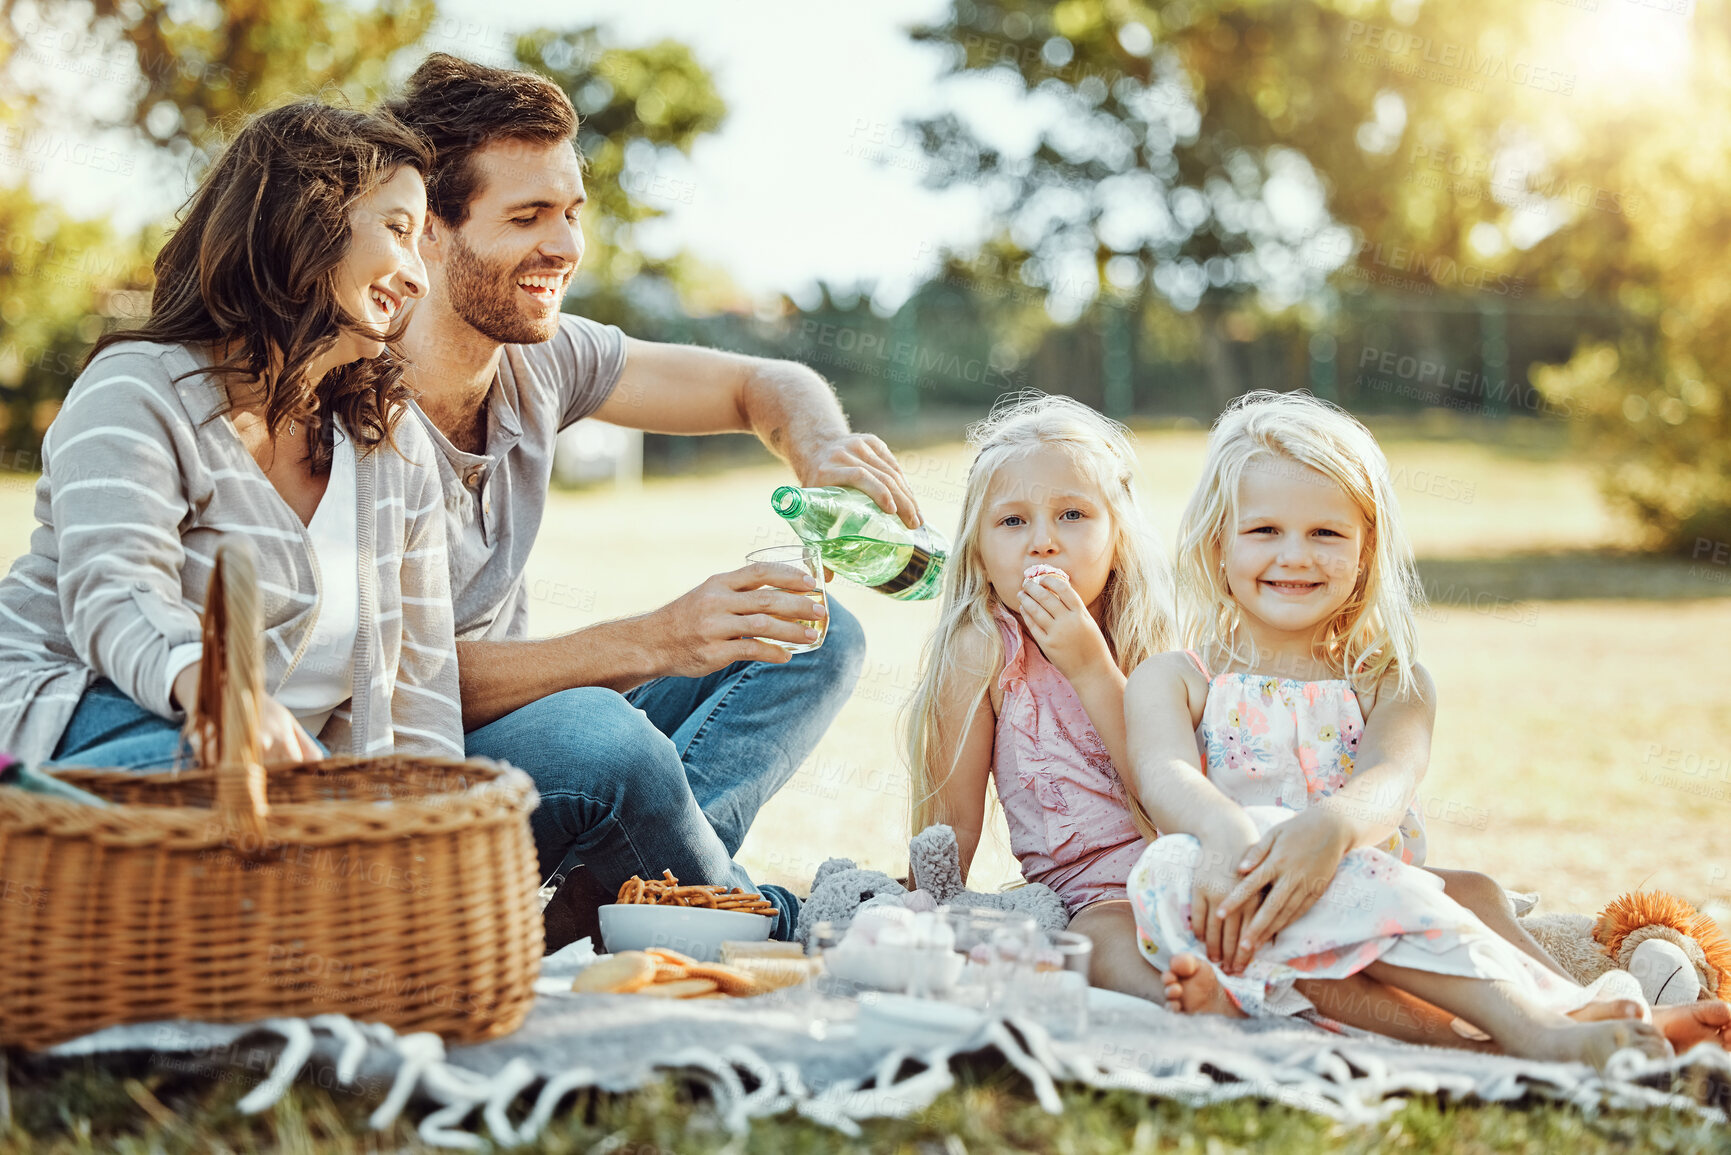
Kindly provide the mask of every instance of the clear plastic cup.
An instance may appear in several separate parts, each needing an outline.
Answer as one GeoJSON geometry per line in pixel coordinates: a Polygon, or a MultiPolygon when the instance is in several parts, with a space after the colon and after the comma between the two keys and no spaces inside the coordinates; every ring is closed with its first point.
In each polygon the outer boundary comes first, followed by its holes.
{"type": "Polygon", "coordinates": [[[955,949],[982,966],[992,962],[991,948],[995,937],[1002,932],[1028,941],[1038,934],[1038,928],[1033,918],[1024,914],[993,908],[944,905],[937,910],[949,923],[955,938],[955,949]]]}
{"type": "Polygon", "coordinates": [[[1040,934],[1037,925],[1030,916],[994,908],[949,906],[938,908],[951,927],[955,949],[969,960],[952,998],[980,1010],[1001,1013],[1005,994],[1006,964],[999,956],[995,942],[1026,944],[1040,934]]]}
{"type": "MultiPolygon", "coordinates": [[[[747,562],[789,565],[805,570],[816,584],[816,589],[804,595],[818,604],[827,607],[824,563],[820,547],[810,542],[769,547],[749,553],[746,558],[747,562]]],[[[807,652],[821,647],[827,635],[828,616],[801,622],[818,633],[817,639],[810,642],[798,643],[772,638],[759,638],[794,654],[807,652]]]]}
{"type": "Polygon", "coordinates": [[[1003,1012],[1038,1022],[1056,1039],[1074,1039],[1086,1034],[1089,1022],[1088,1004],[1089,976],[1093,946],[1091,939],[1078,933],[1066,931],[1043,935],[1032,941],[1006,936],[994,940],[993,946],[1003,972],[1003,1012]]]}

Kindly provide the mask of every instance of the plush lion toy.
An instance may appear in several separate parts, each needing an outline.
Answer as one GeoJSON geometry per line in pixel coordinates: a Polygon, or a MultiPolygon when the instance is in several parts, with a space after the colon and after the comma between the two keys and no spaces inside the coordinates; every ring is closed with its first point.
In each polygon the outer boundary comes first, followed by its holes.
{"type": "Polygon", "coordinates": [[[1697,912],[1690,904],[1667,892],[1627,893],[1610,904],[1596,917],[1579,914],[1550,914],[1522,917],[1521,924],[1571,976],[1584,986],[1613,968],[1626,969],[1637,978],[1650,1005],[1663,1006],[1714,998],[1731,1001],[1731,943],[1712,918],[1697,912]]]}

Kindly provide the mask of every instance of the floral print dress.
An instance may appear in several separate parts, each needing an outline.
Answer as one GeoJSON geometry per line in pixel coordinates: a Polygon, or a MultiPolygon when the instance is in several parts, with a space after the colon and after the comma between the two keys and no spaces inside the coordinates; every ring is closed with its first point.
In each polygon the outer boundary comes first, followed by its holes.
{"type": "MultiPolygon", "coordinates": [[[[1605,997],[1640,997],[1639,987],[1626,972],[1612,970],[1588,989],[1556,975],[1505,940],[1444,894],[1441,878],[1419,867],[1425,857],[1423,819],[1415,800],[1395,835],[1378,847],[1350,851],[1320,899],[1261,948],[1240,976],[1215,968],[1222,986],[1246,1013],[1259,1016],[1308,1014],[1314,1007],[1293,985],[1299,978],[1344,979],[1376,961],[1442,974],[1509,981],[1539,1004],[1565,1012],[1605,997]]],[[[1303,681],[1248,674],[1210,675],[1196,653],[1187,653],[1210,683],[1197,738],[1205,774],[1244,809],[1260,835],[1343,787],[1353,773],[1365,722],[1356,695],[1346,679],[1303,681]]],[[[1191,835],[1174,832],[1151,844],[1130,873],[1127,889],[1135,913],[1140,951],[1155,966],[1166,970],[1175,954],[1207,955],[1190,928],[1192,885],[1201,842],[1191,835]]]]}

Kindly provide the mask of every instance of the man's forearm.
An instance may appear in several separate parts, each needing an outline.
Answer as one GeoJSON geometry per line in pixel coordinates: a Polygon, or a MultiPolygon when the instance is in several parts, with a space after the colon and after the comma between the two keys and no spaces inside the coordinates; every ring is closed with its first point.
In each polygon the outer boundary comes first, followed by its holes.
{"type": "Polygon", "coordinates": [[[799,455],[808,448],[822,445],[850,433],[848,422],[831,386],[817,373],[804,365],[786,361],[760,361],[755,365],[742,394],[742,415],[751,429],[767,447],[794,468],[797,476],[801,474],[799,455]]]}
{"type": "Polygon", "coordinates": [[[643,643],[643,618],[632,618],[598,624],[565,635],[532,641],[473,641],[457,643],[464,731],[476,729],[542,698],[578,686],[598,686],[623,693],[659,675],[648,648],[643,643]]]}

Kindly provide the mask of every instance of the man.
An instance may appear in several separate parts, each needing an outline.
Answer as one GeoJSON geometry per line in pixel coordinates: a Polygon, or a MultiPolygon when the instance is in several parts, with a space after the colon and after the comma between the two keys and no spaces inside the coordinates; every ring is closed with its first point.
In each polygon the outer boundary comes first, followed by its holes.
{"type": "Polygon", "coordinates": [[[879,438],[852,433],[830,387],[806,366],[642,341],[558,309],[584,251],[579,214],[585,202],[574,110],[564,92],[544,78],[433,54],[387,110],[428,136],[438,151],[421,251],[431,283],[401,342],[422,417],[441,452],[467,752],[519,765],[533,777],[543,798],[533,822],[543,878],[580,860],[548,912],[549,949],[596,929],[593,911],[633,874],[756,888],[778,907],[776,934],[790,936],[799,902],[779,886],[756,887],[732,860],[760,807],[797,769],[852,691],[863,665],[864,639],[856,620],[831,599],[825,645],[794,657],[761,638],[803,642],[814,610],[808,578],[793,567],[751,566],[710,577],[678,600],[644,614],[544,640],[527,639],[524,568],[544,511],[556,433],[585,416],[662,434],[752,431],[807,485],[852,485],[915,527],[921,515],[895,460],[879,438]]]}

